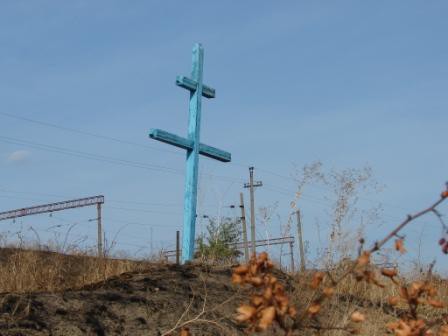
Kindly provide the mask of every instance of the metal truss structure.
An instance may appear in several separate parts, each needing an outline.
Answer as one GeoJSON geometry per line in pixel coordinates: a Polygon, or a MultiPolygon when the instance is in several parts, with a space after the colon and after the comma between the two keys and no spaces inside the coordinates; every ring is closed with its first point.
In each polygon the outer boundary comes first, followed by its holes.
{"type": "Polygon", "coordinates": [[[24,208],[2,212],[0,212],[0,221],[10,219],[27,216],[54,212],[69,209],[82,207],[95,205],[104,203],[104,195],[97,196],[91,197],[72,200],[41,205],[24,208]]]}

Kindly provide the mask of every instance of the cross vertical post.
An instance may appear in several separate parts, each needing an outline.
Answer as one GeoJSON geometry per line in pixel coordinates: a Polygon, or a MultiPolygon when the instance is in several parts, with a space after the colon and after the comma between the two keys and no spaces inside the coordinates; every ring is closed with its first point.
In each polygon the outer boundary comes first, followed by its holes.
{"type": "Polygon", "coordinates": [[[184,222],[182,240],[182,264],[194,258],[195,231],[198,181],[199,154],[224,162],[231,162],[231,154],[223,150],[200,143],[200,135],[202,96],[209,98],[215,98],[215,90],[203,84],[203,68],[204,52],[201,44],[195,44],[192,55],[192,65],[191,78],[182,76],[178,76],[175,84],[190,91],[189,109],[188,130],[186,139],[159,129],[152,129],[149,134],[150,138],[181,148],[186,150],[186,172],[184,202],[184,222]]]}
{"type": "Polygon", "coordinates": [[[192,64],[191,78],[198,84],[196,90],[190,92],[188,131],[188,139],[193,141],[193,148],[187,151],[187,157],[185,187],[184,214],[184,230],[183,234],[182,259],[183,262],[193,259],[194,253],[195,227],[198,177],[199,148],[200,134],[201,109],[203,63],[203,47],[197,44],[193,47],[192,64]]]}

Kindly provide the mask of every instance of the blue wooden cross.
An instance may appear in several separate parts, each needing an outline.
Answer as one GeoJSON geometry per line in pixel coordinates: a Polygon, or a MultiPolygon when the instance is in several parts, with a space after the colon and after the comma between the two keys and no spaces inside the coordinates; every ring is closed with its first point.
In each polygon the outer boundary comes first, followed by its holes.
{"type": "Polygon", "coordinates": [[[188,134],[187,139],[159,129],[151,129],[149,136],[150,138],[170,144],[187,150],[186,163],[185,198],[184,203],[184,223],[182,253],[182,263],[194,258],[195,229],[197,198],[198,176],[199,154],[224,162],[231,162],[231,154],[225,151],[200,143],[201,100],[203,96],[207,98],[215,98],[215,90],[203,84],[203,64],[204,52],[201,44],[195,44],[193,49],[191,78],[180,76],[176,77],[176,85],[177,85],[190,91],[189,111],[188,134]]]}

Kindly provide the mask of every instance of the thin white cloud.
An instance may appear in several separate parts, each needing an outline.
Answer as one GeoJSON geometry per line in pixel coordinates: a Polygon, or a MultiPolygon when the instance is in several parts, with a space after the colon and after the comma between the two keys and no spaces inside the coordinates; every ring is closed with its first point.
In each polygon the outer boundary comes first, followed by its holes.
{"type": "Polygon", "coordinates": [[[7,162],[12,163],[20,163],[25,161],[29,158],[30,154],[30,152],[25,150],[17,150],[8,155],[7,160],[7,162]]]}

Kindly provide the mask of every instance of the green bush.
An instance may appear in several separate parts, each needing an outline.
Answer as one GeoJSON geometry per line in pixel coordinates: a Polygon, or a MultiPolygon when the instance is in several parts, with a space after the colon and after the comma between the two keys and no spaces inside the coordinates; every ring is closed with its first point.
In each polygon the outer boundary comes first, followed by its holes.
{"type": "Polygon", "coordinates": [[[209,261],[218,262],[222,262],[235,260],[241,253],[233,247],[235,243],[239,242],[239,240],[241,233],[239,227],[241,226],[239,221],[228,217],[224,217],[219,221],[209,217],[209,222],[206,227],[207,233],[202,235],[197,239],[198,253],[198,257],[209,261]]]}

